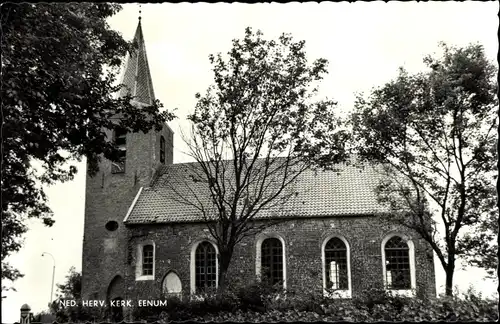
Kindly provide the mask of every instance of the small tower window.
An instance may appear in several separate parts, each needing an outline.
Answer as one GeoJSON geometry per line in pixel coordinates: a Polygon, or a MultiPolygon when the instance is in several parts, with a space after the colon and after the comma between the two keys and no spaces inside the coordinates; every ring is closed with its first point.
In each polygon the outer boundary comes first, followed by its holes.
{"type": "Polygon", "coordinates": [[[112,173],[125,173],[126,155],[126,142],[127,130],[123,128],[119,127],[114,130],[113,140],[119,151],[119,155],[117,161],[112,161],[112,173]]]}
{"type": "Polygon", "coordinates": [[[161,136],[160,139],[160,161],[161,163],[165,163],[165,140],[164,136],[161,136]]]}

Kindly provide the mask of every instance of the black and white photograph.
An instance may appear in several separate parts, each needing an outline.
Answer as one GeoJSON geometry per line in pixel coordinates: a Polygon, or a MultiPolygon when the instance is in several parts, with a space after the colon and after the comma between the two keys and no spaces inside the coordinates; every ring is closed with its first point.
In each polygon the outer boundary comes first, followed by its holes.
{"type": "Polygon", "coordinates": [[[499,3],[494,1],[440,2],[373,2],[205,3],[114,3],[110,2],[4,3],[1,7],[2,90],[2,274],[1,323],[37,324],[60,323],[303,322],[498,321],[498,233],[499,205],[497,201],[499,115],[498,62],[499,3]]]}

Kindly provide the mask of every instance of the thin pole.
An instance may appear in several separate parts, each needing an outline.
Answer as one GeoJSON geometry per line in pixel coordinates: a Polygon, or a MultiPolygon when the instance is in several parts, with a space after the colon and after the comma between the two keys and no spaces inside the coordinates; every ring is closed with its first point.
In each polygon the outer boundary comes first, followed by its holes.
{"type": "Polygon", "coordinates": [[[54,282],[55,274],[55,269],[56,265],[54,256],[50,253],[46,252],[43,252],[42,255],[43,257],[46,254],[51,256],[53,261],[53,266],[52,279],[51,290],[50,297],[49,308],[52,303],[53,295],[54,282]]]}
{"type": "Polygon", "coordinates": [[[53,296],[54,281],[55,273],[55,263],[54,261],[52,276],[51,293],[50,297],[50,301],[49,305],[51,305],[52,304],[53,296]]]}

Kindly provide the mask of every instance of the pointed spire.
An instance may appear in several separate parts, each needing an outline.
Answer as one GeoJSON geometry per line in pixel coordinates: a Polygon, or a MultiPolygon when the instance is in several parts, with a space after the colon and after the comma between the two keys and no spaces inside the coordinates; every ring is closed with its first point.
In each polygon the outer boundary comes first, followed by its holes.
{"type": "Polygon", "coordinates": [[[139,11],[139,19],[133,42],[135,45],[133,52],[128,55],[128,57],[123,75],[122,83],[124,86],[120,91],[119,96],[122,97],[129,93],[135,97],[133,101],[140,104],[149,105],[153,103],[155,99],[151,76],[146,53],[145,41],[144,40],[141,23],[141,11],[139,11]]]}

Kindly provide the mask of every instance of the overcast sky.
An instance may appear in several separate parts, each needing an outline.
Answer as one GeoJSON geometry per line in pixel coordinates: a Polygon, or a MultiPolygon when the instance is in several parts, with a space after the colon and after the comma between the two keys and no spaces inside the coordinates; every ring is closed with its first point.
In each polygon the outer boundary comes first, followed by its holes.
{"type": "MultiPolygon", "coordinates": [[[[276,38],[283,32],[291,33],[296,40],[305,40],[309,59],[326,58],[329,62],[329,74],[320,85],[322,95],[337,100],[341,109],[347,112],[353,105],[355,92],[368,91],[374,86],[381,85],[396,76],[399,67],[403,66],[412,73],[424,69],[422,59],[425,55],[439,52],[438,43],[444,41],[451,45],[463,46],[474,41],[482,44],[489,58],[495,60],[498,48],[498,2],[439,2],[427,3],[385,2],[323,3],[255,4],[188,4],[142,4],[142,23],[155,94],[168,110],[177,108],[178,119],[170,124],[174,131],[174,164],[190,160],[182,153],[185,149],[180,137],[181,131],[188,132],[185,116],[194,109],[196,92],[203,93],[211,82],[213,77],[208,59],[208,54],[229,51],[233,38],[242,38],[246,26],[261,30],[266,38],[276,38]]],[[[53,260],[49,257],[41,257],[42,252],[52,253],[56,261],[56,283],[62,283],[71,265],[81,271],[85,186],[85,164],[81,161],[78,165],[79,172],[74,181],[46,188],[56,222],[52,228],[45,228],[37,221],[30,221],[30,231],[26,237],[24,248],[9,260],[26,275],[15,283],[16,292],[8,292],[2,308],[2,323],[19,321],[19,308],[27,302],[35,313],[44,309],[49,301],[53,260]]],[[[127,39],[131,39],[137,26],[139,6],[135,4],[126,4],[123,10],[109,20],[110,26],[120,32],[127,39]]],[[[471,283],[477,290],[489,295],[495,292],[497,285],[490,280],[482,281],[484,272],[476,269],[458,270],[455,279],[460,289],[466,290],[471,283]]],[[[436,271],[438,292],[443,292],[444,274],[440,265],[436,262],[436,271]]]]}

